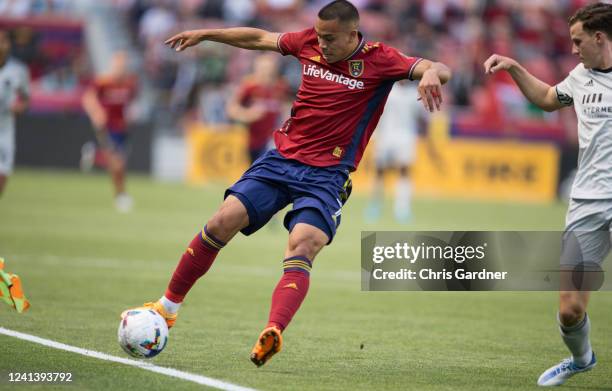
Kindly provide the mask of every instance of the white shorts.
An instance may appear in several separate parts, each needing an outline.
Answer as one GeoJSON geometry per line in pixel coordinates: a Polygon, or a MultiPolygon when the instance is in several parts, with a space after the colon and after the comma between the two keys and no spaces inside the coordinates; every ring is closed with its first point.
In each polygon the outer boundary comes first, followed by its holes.
{"type": "Polygon", "coordinates": [[[563,246],[561,260],[561,265],[566,266],[574,266],[587,263],[601,264],[610,251],[611,243],[612,200],[608,199],[596,199],[592,200],[582,199],[571,199],[569,205],[566,217],[566,226],[563,238],[563,246]]]}
{"type": "Polygon", "coordinates": [[[404,134],[398,137],[377,137],[375,143],[376,163],[377,167],[382,168],[406,166],[410,166],[414,162],[416,153],[416,137],[404,134]]]}
{"type": "Polygon", "coordinates": [[[9,138],[6,139],[0,138],[0,175],[8,176],[12,173],[14,164],[15,148],[14,141],[9,138]]]}

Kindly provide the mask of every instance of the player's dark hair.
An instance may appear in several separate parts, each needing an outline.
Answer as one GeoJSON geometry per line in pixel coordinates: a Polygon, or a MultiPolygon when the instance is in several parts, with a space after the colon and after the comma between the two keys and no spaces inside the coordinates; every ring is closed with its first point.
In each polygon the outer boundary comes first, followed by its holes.
{"type": "Polygon", "coordinates": [[[341,22],[359,22],[359,13],[356,7],[350,2],[346,0],[336,0],[324,6],[319,12],[318,15],[319,19],[328,21],[337,19],[341,22]]]}
{"type": "Polygon", "coordinates": [[[594,33],[597,31],[601,31],[605,33],[609,39],[612,39],[612,4],[600,3],[597,3],[588,5],[577,10],[575,14],[570,17],[568,22],[570,27],[578,22],[582,22],[584,31],[590,34],[594,33]]]}

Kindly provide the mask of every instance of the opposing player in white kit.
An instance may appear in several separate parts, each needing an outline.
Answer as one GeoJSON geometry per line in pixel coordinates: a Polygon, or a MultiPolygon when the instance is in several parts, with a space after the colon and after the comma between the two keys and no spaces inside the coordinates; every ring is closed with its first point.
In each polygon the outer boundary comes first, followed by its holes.
{"type": "Polygon", "coordinates": [[[23,112],[27,109],[29,98],[29,73],[26,67],[16,60],[9,58],[10,46],[10,41],[8,32],[4,30],[0,30],[0,197],[2,194],[9,175],[12,173],[15,151],[15,115],[23,112]]]}
{"type": "Polygon", "coordinates": [[[422,106],[418,101],[418,92],[416,86],[400,81],[395,84],[388,98],[384,112],[374,133],[375,145],[376,176],[373,188],[373,197],[366,211],[366,218],[373,220],[378,219],[382,212],[383,184],[385,172],[396,168],[399,172],[399,177],[396,183],[394,198],[394,215],[396,220],[400,222],[408,222],[411,217],[412,184],[410,178],[410,169],[415,157],[417,134],[419,126],[419,118],[423,119],[425,112],[422,106]]]}
{"type": "MultiPolygon", "coordinates": [[[[569,20],[573,54],[579,56],[581,63],[572,70],[565,80],[553,87],[535,78],[513,59],[494,54],[484,63],[485,71],[490,74],[504,69],[509,73],[527,98],[542,109],[550,111],[573,105],[578,118],[579,154],[577,174],[572,189],[571,198],[566,219],[561,264],[561,280],[567,277],[576,266],[601,263],[610,251],[610,233],[612,218],[612,4],[597,3],[579,9],[569,20]]],[[[590,321],[586,311],[590,294],[589,290],[565,289],[561,286],[558,318],[560,333],[572,356],[545,371],[538,380],[539,386],[556,386],[562,384],[573,375],[593,369],[597,361],[589,339],[590,321]]]]}

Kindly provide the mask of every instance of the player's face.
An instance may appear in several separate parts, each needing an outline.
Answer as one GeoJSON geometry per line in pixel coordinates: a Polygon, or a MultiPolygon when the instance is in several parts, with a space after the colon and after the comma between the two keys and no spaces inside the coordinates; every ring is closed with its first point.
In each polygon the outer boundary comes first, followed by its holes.
{"type": "Polygon", "coordinates": [[[324,20],[318,19],[314,26],[317,33],[319,45],[323,53],[324,59],[329,63],[333,63],[341,60],[347,57],[355,48],[358,38],[358,33],[355,26],[350,23],[343,23],[338,20],[324,20]]]}
{"type": "Polygon", "coordinates": [[[577,55],[586,68],[597,68],[603,62],[603,55],[600,43],[603,38],[603,33],[597,32],[593,34],[589,34],[583,30],[583,22],[577,22],[570,27],[570,34],[572,41],[572,54],[577,55]]]}

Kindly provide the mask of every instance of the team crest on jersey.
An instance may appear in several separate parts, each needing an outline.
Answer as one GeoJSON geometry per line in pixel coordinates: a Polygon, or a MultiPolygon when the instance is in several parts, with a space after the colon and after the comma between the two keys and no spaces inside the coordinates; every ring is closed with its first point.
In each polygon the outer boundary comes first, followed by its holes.
{"type": "Polygon", "coordinates": [[[354,78],[359,77],[363,74],[364,70],[364,64],[363,60],[351,60],[348,62],[349,66],[349,72],[354,78]]]}

